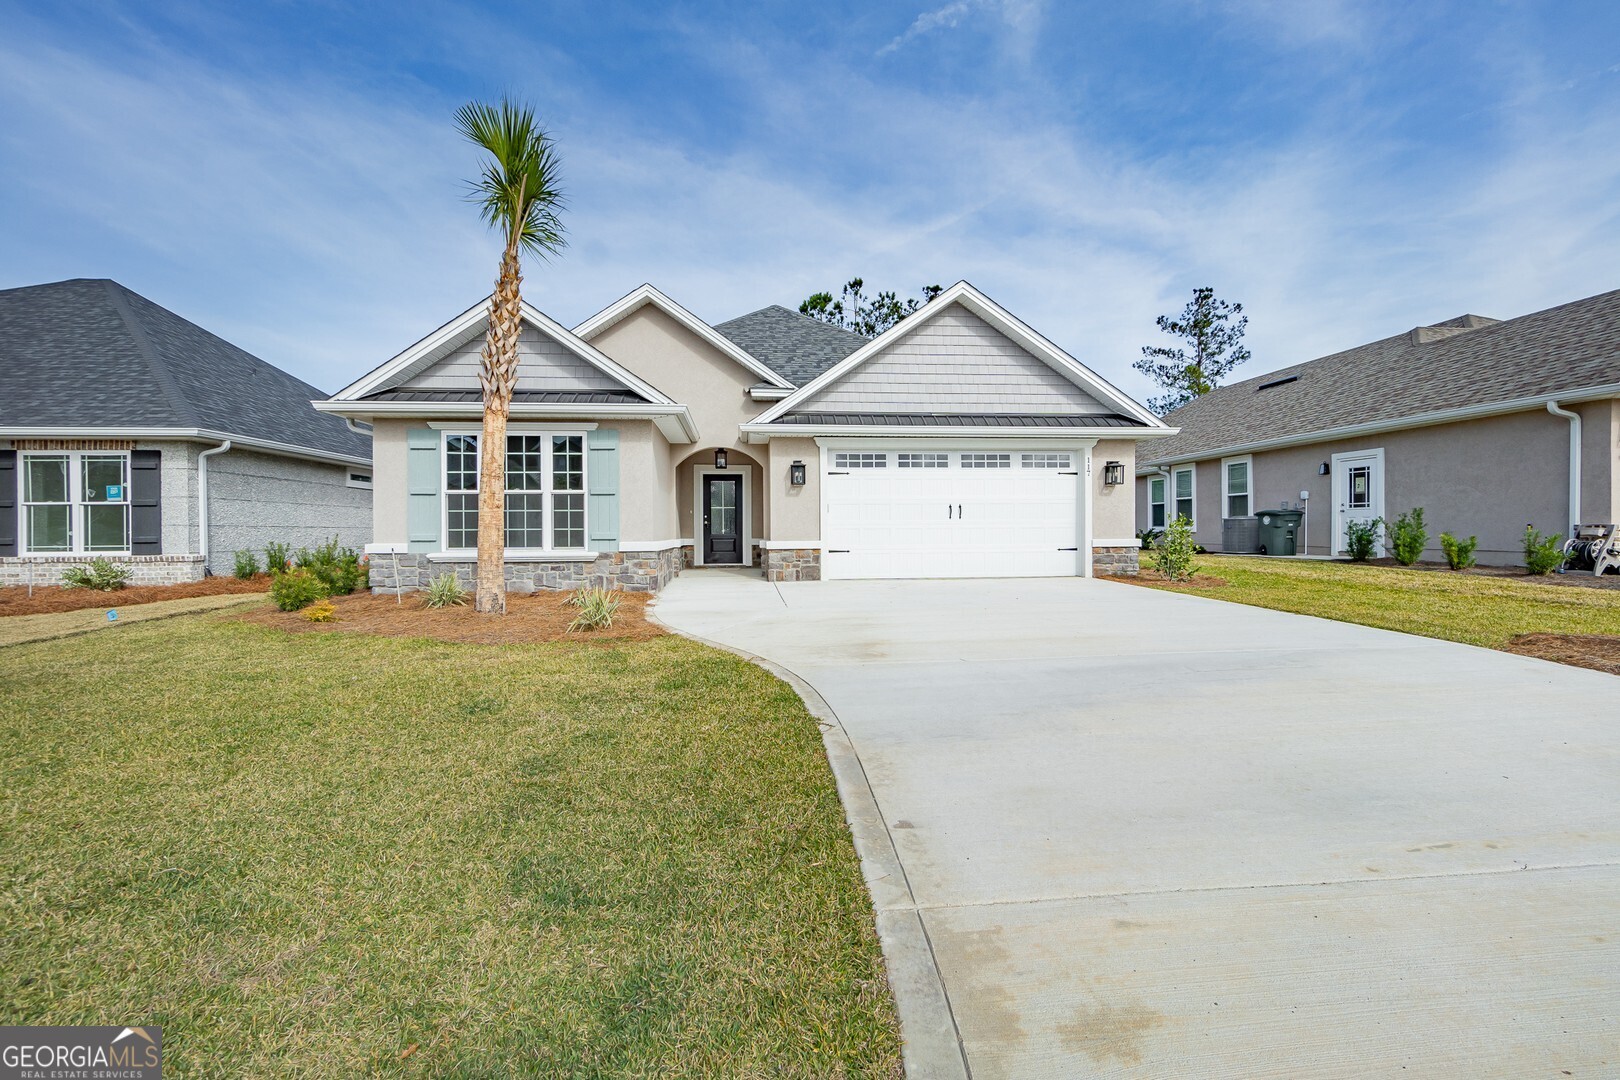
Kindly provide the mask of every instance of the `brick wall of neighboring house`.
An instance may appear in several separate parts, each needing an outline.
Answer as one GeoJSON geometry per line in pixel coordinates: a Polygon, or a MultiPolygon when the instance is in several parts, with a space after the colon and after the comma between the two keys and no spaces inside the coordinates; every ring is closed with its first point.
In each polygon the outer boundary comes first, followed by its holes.
{"type": "MultiPolygon", "coordinates": [[[[202,556],[187,554],[145,556],[109,556],[111,562],[131,569],[130,586],[167,585],[201,580],[204,575],[202,556]]],[[[0,586],[55,585],[60,583],[62,573],[69,568],[87,565],[93,555],[61,555],[0,558],[0,586]]]]}
{"type": "MultiPolygon", "coordinates": [[[[665,586],[686,564],[680,549],[672,548],[661,551],[623,552],[600,555],[594,560],[546,561],[507,560],[506,585],[509,591],[523,593],[545,590],[567,590],[593,586],[635,592],[657,591],[665,586]]],[[[373,553],[368,556],[371,589],[378,593],[410,592],[425,587],[434,576],[453,572],[469,591],[475,588],[476,558],[446,559],[419,554],[373,553]]]]}
{"type": "MultiPolygon", "coordinates": [[[[349,471],[370,475],[370,466],[353,468],[255,452],[233,450],[209,459],[209,570],[215,574],[231,574],[236,550],[251,550],[261,556],[267,542],[282,542],[294,548],[314,547],[336,536],[341,544],[359,550],[372,538],[372,490],[348,485],[349,471]]],[[[167,471],[165,475],[165,510],[167,519],[167,471]]]]}

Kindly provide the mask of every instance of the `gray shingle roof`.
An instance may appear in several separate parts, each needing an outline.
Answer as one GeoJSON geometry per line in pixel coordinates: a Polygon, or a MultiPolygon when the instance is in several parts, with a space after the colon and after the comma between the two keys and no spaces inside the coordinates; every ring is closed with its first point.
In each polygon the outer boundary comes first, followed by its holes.
{"type": "Polygon", "coordinates": [[[713,326],[717,331],[793,384],[801,387],[864,345],[869,339],[777,305],[773,305],[713,326]]]}
{"type": "Polygon", "coordinates": [[[1167,414],[1165,423],[1182,428],[1178,435],[1150,444],[1142,465],[1191,459],[1219,449],[1367,423],[1395,422],[1422,414],[1509,401],[1620,383],[1620,293],[1620,289],[1505,321],[1463,316],[1258,376],[1219,389],[1167,414]]]}
{"type": "Polygon", "coordinates": [[[777,419],[775,423],[785,425],[928,427],[1039,428],[1146,427],[1142,422],[1117,414],[1065,415],[1002,414],[907,414],[885,413],[793,413],[777,419]]]}
{"type": "Polygon", "coordinates": [[[136,428],[201,428],[239,437],[286,443],[324,453],[369,459],[370,440],[349,430],[340,418],[315,412],[309,402],[328,395],[109,279],[76,279],[0,291],[0,427],[73,427],[115,431],[136,428]]]}

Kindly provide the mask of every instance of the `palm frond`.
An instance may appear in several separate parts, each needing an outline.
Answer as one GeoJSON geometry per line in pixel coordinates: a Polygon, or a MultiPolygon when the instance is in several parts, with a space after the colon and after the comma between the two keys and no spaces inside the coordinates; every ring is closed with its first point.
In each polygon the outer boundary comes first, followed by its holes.
{"type": "Polygon", "coordinates": [[[497,106],[473,101],[456,111],[456,125],[463,137],[489,153],[478,180],[470,182],[469,199],[478,205],[485,222],[536,255],[546,256],[560,251],[566,242],[559,212],[565,201],[560,186],[561,163],[553,140],[539,123],[531,106],[504,98],[497,106]]]}

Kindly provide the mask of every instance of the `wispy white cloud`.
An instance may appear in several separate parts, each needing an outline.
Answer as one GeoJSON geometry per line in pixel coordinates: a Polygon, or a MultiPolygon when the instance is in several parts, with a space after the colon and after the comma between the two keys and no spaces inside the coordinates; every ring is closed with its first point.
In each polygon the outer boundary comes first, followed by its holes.
{"type": "Polygon", "coordinates": [[[1027,51],[1039,26],[1044,3],[1040,0],[954,0],[940,7],[918,13],[904,31],[877,50],[876,55],[880,57],[896,52],[918,38],[946,30],[954,30],[975,13],[987,12],[997,17],[999,23],[1014,40],[1019,51],[1027,51]]]}

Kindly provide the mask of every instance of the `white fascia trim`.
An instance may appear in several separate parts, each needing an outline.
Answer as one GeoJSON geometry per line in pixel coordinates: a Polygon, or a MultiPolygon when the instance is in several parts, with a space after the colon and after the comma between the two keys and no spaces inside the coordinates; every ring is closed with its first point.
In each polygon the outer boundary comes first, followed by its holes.
{"type": "Polygon", "coordinates": [[[771,436],[790,438],[876,438],[914,440],[974,440],[1029,441],[1127,439],[1165,437],[1174,431],[1155,431],[1150,434],[1142,429],[1128,428],[1017,428],[951,427],[899,428],[883,426],[826,426],[749,423],[739,427],[753,441],[767,441],[771,436]]]}
{"type": "Polygon", "coordinates": [[[1158,467],[1254,452],[1385,433],[1412,428],[1432,426],[1527,411],[1542,411],[1549,402],[1572,403],[1620,397],[1620,382],[1561,393],[1547,394],[1445,410],[1439,410],[1392,419],[1320,430],[1276,438],[1212,448],[1183,457],[1139,464],[1138,473],[1158,471],[1158,467]]]}
{"type": "MultiPolygon", "coordinates": [[[[814,439],[817,446],[826,449],[886,449],[895,447],[896,440],[889,438],[865,437],[823,436],[814,439]]],[[[1029,440],[1011,436],[979,438],[970,444],[976,449],[1022,449],[1030,447],[1029,440]]],[[[936,439],[917,439],[905,441],[908,449],[957,449],[964,445],[961,439],[947,437],[936,439]]],[[[1099,441],[1095,436],[1079,435],[1064,439],[1047,439],[1042,445],[1058,448],[1093,449],[1099,441]]]]}
{"type": "MultiPolygon", "coordinates": [[[[505,561],[585,562],[592,562],[601,556],[599,552],[563,551],[548,551],[537,549],[509,549],[504,552],[505,561]]],[[[425,556],[430,562],[477,562],[477,550],[469,549],[464,551],[444,551],[429,553],[425,556]]]]}
{"type": "Polygon", "coordinates": [[[788,392],[793,390],[793,385],[648,282],[633,291],[576,326],[572,332],[582,340],[588,341],[650,302],[703,340],[767,382],[788,392]]]}
{"type": "MultiPolygon", "coordinates": [[[[477,335],[481,326],[487,327],[489,296],[485,299],[332,396],[328,402],[354,402],[372,392],[423,358],[436,354],[439,358],[477,335]]],[[[654,403],[675,404],[670,398],[528,303],[523,301],[520,308],[522,319],[559,342],[579,357],[654,403]]]]}
{"type": "Polygon", "coordinates": [[[1115,539],[1093,538],[1092,543],[1093,548],[1104,547],[1117,547],[1140,548],[1142,542],[1137,538],[1133,537],[1128,539],[1115,539]]]}
{"type": "MultiPolygon", "coordinates": [[[[687,406],[679,404],[533,404],[515,403],[509,409],[513,419],[575,417],[598,419],[652,419],[672,443],[696,442],[700,434],[687,406]]],[[[425,419],[439,418],[449,420],[482,417],[483,410],[481,402],[344,402],[329,400],[314,403],[318,411],[364,419],[376,416],[405,416],[425,419]]]]}
{"type": "Polygon", "coordinates": [[[991,300],[964,279],[950,287],[920,309],[866,344],[757,418],[754,424],[766,424],[784,415],[932,319],[952,303],[960,302],[1007,336],[1082,387],[1110,401],[1124,413],[1155,429],[1165,429],[1162,420],[991,300]]]}
{"type": "Polygon", "coordinates": [[[806,550],[820,550],[822,546],[822,541],[818,539],[797,541],[789,540],[764,540],[759,542],[759,546],[767,550],[787,550],[791,549],[806,550]]]}
{"type": "Polygon", "coordinates": [[[787,397],[793,392],[793,388],[789,387],[785,388],[773,386],[768,387],[762,386],[750,387],[748,392],[751,399],[757,401],[778,401],[787,397]]]}
{"type": "MultiPolygon", "coordinates": [[[[573,432],[594,430],[599,427],[597,422],[580,422],[553,423],[535,422],[509,422],[507,428],[509,432],[573,432]]],[[[457,433],[480,433],[483,426],[481,422],[459,422],[429,421],[427,425],[431,429],[457,433]]]]}
{"type": "Polygon", "coordinates": [[[334,464],[371,466],[371,458],[327,453],[292,444],[240,436],[211,429],[189,428],[125,428],[9,427],[0,429],[0,439],[170,439],[214,442],[231,441],[236,448],[254,449],[289,457],[334,464]]]}

